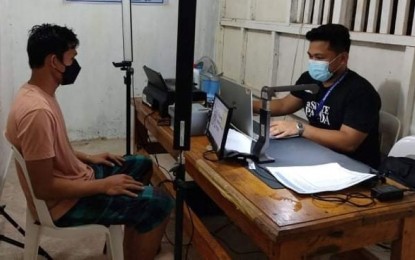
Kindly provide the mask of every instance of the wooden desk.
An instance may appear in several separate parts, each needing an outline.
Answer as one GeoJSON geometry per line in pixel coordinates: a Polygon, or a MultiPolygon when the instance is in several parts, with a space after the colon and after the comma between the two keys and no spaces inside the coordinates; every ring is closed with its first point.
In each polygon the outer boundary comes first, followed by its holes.
{"type": "MultiPolygon", "coordinates": [[[[392,241],[391,259],[415,259],[415,251],[412,247],[415,241],[415,195],[406,196],[402,201],[391,203],[377,203],[374,207],[360,208],[346,204],[339,205],[331,203],[314,200],[308,196],[301,196],[286,189],[271,189],[244,168],[238,165],[225,162],[211,162],[203,159],[202,153],[207,149],[208,141],[206,137],[192,137],[191,150],[185,153],[186,165],[186,170],[201,188],[205,191],[236,225],[240,227],[266,254],[270,259],[300,259],[321,254],[342,252],[355,249],[385,241],[392,241]]],[[[146,127],[172,154],[172,131],[167,127],[157,127],[157,114],[153,113],[146,121],[146,127]]],[[[215,241],[211,247],[198,242],[195,237],[194,243],[204,257],[211,259],[214,254],[218,258],[225,259],[229,257],[215,241]],[[197,244],[202,245],[200,249],[197,244]]],[[[137,117],[143,125],[145,116],[152,112],[149,108],[141,104],[140,100],[136,100],[137,117]]],[[[207,242],[213,242],[213,238],[204,238],[206,230],[203,231],[203,223],[200,223],[202,231],[198,238],[207,242]]]]}

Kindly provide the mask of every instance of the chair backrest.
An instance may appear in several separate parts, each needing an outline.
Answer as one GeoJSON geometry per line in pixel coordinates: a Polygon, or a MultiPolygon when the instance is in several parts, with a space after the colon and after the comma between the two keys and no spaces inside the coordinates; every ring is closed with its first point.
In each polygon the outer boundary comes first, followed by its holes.
{"type": "MultiPolygon", "coordinates": [[[[18,165],[15,166],[21,167],[20,168],[22,172],[31,196],[36,212],[39,221],[42,225],[51,227],[55,227],[46,204],[44,200],[41,200],[37,199],[33,191],[32,185],[28,172],[26,165],[26,163],[23,157],[16,147],[9,142],[7,138],[5,138],[7,143],[9,144],[12,150],[12,154],[18,165]]],[[[27,201],[31,199],[26,197],[27,201]]],[[[29,208],[26,210],[30,210],[29,208]]]]}
{"type": "Polygon", "coordinates": [[[415,136],[406,136],[401,139],[395,143],[395,144],[390,151],[388,155],[388,156],[401,157],[408,157],[415,158],[415,136]]]}
{"type": "Polygon", "coordinates": [[[396,142],[400,132],[401,124],[399,119],[395,116],[389,113],[384,111],[380,111],[379,131],[380,139],[380,148],[382,156],[386,157],[393,146],[396,142]]]}
{"type": "MultiPolygon", "coordinates": [[[[0,173],[0,199],[2,194],[2,193],[6,179],[6,178],[9,168],[12,157],[12,151],[10,151],[8,158],[7,156],[6,166],[3,172],[0,173]]],[[[7,141],[4,134],[3,135],[4,139],[7,141]]]]}

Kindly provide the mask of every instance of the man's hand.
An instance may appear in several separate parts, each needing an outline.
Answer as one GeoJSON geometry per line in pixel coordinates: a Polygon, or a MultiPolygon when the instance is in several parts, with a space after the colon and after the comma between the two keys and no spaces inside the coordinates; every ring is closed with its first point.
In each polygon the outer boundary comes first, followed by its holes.
{"type": "Polygon", "coordinates": [[[117,195],[125,195],[133,197],[137,197],[136,191],[141,191],[144,189],[144,185],[142,183],[135,180],[132,177],[125,174],[116,174],[103,179],[105,182],[105,194],[112,196],[117,195]]]}
{"type": "Polygon", "coordinates": [[[88,155],[86,158],[89,163],[98,164],[103,164],[109,166],[114,166],[114,162],[115,163],[120,166],[121,166],[124,161],[125,161],[123,157],[119,155],[116,155],[108,153],[102,153],[100,154],[92,155],[88,155]]]}
{"type": "Polygon", "coordinates": [[[286,120],[281,121],[277,120],[279,121],[272,121],[270,124],[270,136],[273,136],[277,138],[281,138],[298,134],[297,123],[296,121],[286,120]]]}
{"type": "Polygon", "coordinates": [[[28,161],[26,163],[35,196],[39,199],[46,200],[68,199],[75,198],[80,198],[97,194],[120,195],[126,195],[136,197],[136,192],[144,189],[143,184],[140,182],[136,181],[130,176],[123,174],[118,174],[102,179],[98,179],[87,181],[82,179],[74,180],[56,177],[53,173],[53,158],[48,158],[48,159],[28,161]]]}
{"type": "MultiPolygon", "coordinates": [[[[332,130],[314,127],[308,124],[304,124],[304,131],[302,135],[303,137],[311,140],[336,151],[349,153],[355,151],[364,140],[368,134],[357,130],[346,125],[342,125],[339,130],[332,130]]],[[[277,138],[281,138],[289,136],[298,134],[297,121],[285,120],[283,121],[272,121],[270,124],[270,136],[274,136],[277,138]]]]}

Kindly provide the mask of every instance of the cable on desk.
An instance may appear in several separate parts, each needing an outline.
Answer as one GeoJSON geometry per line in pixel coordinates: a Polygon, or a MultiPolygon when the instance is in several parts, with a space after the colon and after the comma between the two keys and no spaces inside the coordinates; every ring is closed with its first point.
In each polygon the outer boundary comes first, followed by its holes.
{"type": "Polygon", "coordinates": [[[155,110],[149,113],[144,116],[143,124],[145,129],[147,129],[146,125],[147,121],[147,120],[149,117],[149,116],[153,115],[156,111],[155,110]]]}
{"type": "Polygon", "coordinates": [[[168,171],[165,167],[160,164],[158,159],[157,154],[151,154],[152,157],[154,157],[154,159],[156,162],[157,167],[158,167],[164,171],[168,176],[169,174],[170,179],[174,179],[173,178],[170,173],[171,171],[171,169],[169,170],[168,171]]]}
{"type": "Polygon", "coordinates": [[[157,166],[167,173],[169,175],[170,179],[173,179],[170,173],[170,171],[168,171],[165,167],[158,163],[157,166]]]}
{"type": "MultiPolygon", "coordinates": [[[[150,138],[149,137],[147,132],[147,140],[143,140],[143,139],[140,135],[140,143],[138,145],[137,149],[146,149],[146,142],[147,144],[151,142],[150,138]]],[[[144,116],[143,124],[145,129],[147,129],[146,125],[148,117],[155,113],[155,111],[153,111],[149,113],[144,116]]],[[[134,105],[135,107],[135,103],[134,101],[134,105]]]]}
{"type": "Polygon", "coordinates": [[[229,221],[226,223],[214,230],[212,232],[213,235],[216,235],[229,226],[233,225],[233,222],[229,221]]]}
{"type": "Polygon", "coordinates": [[[317,200],[336,203],[343,204],[347,203],[357,207],[369,207],[375,205],[376,203],[374,198],[368,195],[358,192],[351,192],[353,193],[349,193],[343,194],[342,193],[336,194],[311,194],[312,198],[317,200]],[[362,201],[366,201],[364,202],[356,202],[356,200],[362,201]]]}
{"type": "MultiPolygon", "coordinates": [[[[158,160],[157,154],[152,154],[152,155],[154,158],[156,162],[157,166],[160,166],[160,164],[158,160]]],[[[168,171],[165,169],[164,168],[164,167],[163,168],[164,170],[168,171]]]]}
{"type": "MultiPolygon", "coordinates": [[[[168,174],[170,175],[168,170],[160,164],[158,159],[157,154],[152,154],[156,162],[157,166],[163,170],[168,174]]],[[[152,111],[144,116],[143,124],[145,129],[147,129],[146,123],[147,125],[147,119],[157,111],[152,111]]],[[[151,136],[147,135],[147,143],[151,143],[150,137],[151,136]]],[[[142,147],[145,149],[145,148],[143,145],[142,147]]]]}

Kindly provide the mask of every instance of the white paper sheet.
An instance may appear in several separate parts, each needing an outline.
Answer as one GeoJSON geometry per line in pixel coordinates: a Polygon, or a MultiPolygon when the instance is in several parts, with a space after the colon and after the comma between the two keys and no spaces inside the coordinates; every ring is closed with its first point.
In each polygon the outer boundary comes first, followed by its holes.
{"type": "Polygon", "coordinates": [[[341,190],[359,183],[376,175],[372,174],[347,170],[336,163],[325,164],[312,166],[273,167],[267,167],[271,174],[276,177],[278,181],[288,188],[293,190],[298,193],[303,194],[309,194],[330,191],[336,191],[341,190]]]}
{"type": "Polygon", "coordinates": [[[233,129],[229,129],[225,146],[226,151],[235,151],[241,153],[249,154],[251,151],[252,139],[246,135],[243,134],[233,129]]]}

